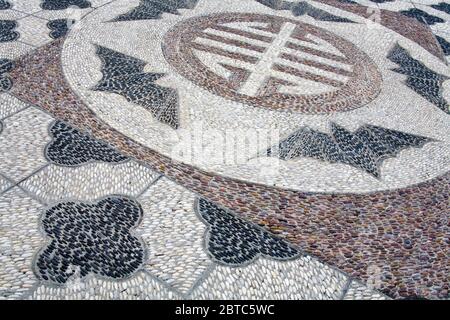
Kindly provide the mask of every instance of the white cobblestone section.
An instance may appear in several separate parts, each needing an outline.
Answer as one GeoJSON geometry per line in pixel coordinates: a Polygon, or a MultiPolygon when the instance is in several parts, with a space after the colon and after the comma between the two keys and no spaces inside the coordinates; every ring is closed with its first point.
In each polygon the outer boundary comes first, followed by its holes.
{"type": "Polygon", "coordinates": [[[0,134],[0,172],[12,180],[18,182],[32,174],[35,170],[39,169],[47,163],[44,154],[45,147],[51,138],[48,133],[48,126],[53,120],[49,115],[35,108],[29,108],[2,121],[3,125],[3,130],[0,134]]]}
{"type": "MultiPolygon", "coordinates": [[[[8,9],[6,10],[0,10],[0,20],[16,20],[24,17],[28,15],[28,13],[23,12],[12,9],[8,9]]],[[[10,1],[9,1],[10,3],[12,2],[10,1]]]]}
{"type": "Polygon", "coordinates": [[[205,280],[194,290],[189,298],[196,299],[230,300],[235,299],[273,299],[277,300],[288,299],[296,300],[301,299],[339,299],[342,295],[348,278],[341,273],[324,265],[313,258],[306,256],[290,261],[278,262],[261,258],[246,267],[233,267],[217,266],[205,280]]]}
{"type": "Polygon", "coordinates": [[[8,180],[1,176],[0,177],[0,194],[4,192],[3,191],[7,190],[12,184],[8,180]]]}
{"type": "Polygon", "coordinates": [[[5,93],[1,94],[0,95],[0,120],[1,120],[29,106],[25,103],[19,100],[13,96],[9,94],[5,93]]]}
{"type": "Polygon", "coordinates": [[[38,231],[38,222],[43,209],[40,204],[25,194],[18,188],[13,188],[0,196],[0,299],[18,299],[35,285],[37,281],[32,269],[32,264],[34,255],[40,248],[44,244],[45,240],[38,231]]]}
{"type": "Polygon", "coordinates": [[[16,59],[34,49],[33,45],[26,44],[19,41],[11,41],[13,42],[8,42],[0,43],[0,57],[2,58],[6,58],[12,60],[16,59]]]}
{"type": "Polygon", "coordinates": [[[181,299],[180,295],[170,289],[159,281],[154,279],[153,277],[144,272],[140,272],[134,276],[122,281],[111,281],[99,278],[94,276],[90,276],[82,280],[74,279],[62,286],[52,286],[47,284],[43,284],[36,288],[31,295],[26,298],[32,300],[162,300],[181,299]]]}
{"type": "Polygon", "coordinates": [[[382,294],[374,290],[372,290],[367,287],[356,281],[352,281],[344,297],[344,300],[388,300],[389,298],[382,294]]]}
{"type": "Polygon", "coordinates": [[[72,6],[67,9],[61,10],[43,10],[34,14],[34,16],[44,19],[50,20],[59,19],[71,19],[78,20],[82,19],[85,15],[96,9],[92,8],[89,8],[81,9],[75,6],[72,6]]]}
{"type": "Polygon", "coordinates": [[[129,161],[124,163],[119,164],[99,163],[101,162],[87,164],[77,167],[65,167],[52,164],[23,182],[21,186],[42,201],[46,203],[56,202],[65,199],[73,199],[91,201],[112,194],[118,194],[136,197],[148,187],[159,175],[153,171],[133,161],[129,161]]]}
{"type": "Polygon", "coordinates": [[[144,217],[137,231],[141,236],[148,248],[148,256],[145,269],[169,285],[184,293],[190,290],[195,283],[212,263],[205,252],[203,246],[204,237],[206,228],[197,216],[194,210],[195,195],[191,192],[163,177],[152,186],[138,199],[144,209],[144,217]]]}
{"type": "Polygon", "coordinates": [[[48,36],[50,31],[47,26],[48,21],[31,15],[17,21],[18,25],[16,31],[20,33],[19,41],[35,47],[39,47],[44,45],[54,40],[48,36]]]}
{"type": "Polygon", "coordinates": [[[42,0],[8,0],[12,5],[12,9],[27,13],[33,13],[42,10],[40,6],[42,0]]]}

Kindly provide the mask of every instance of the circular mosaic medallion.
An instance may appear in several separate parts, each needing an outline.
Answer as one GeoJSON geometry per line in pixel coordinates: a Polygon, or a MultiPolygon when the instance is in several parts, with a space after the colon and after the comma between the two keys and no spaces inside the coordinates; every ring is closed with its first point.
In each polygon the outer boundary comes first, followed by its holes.
{"type": "Polygon", "coordinates": [[[406,187],[439,176],[448,171],[449,127],[446,101],[441,93],[450,74],[441,60],[410,39],[382,25],[373,25],[364,17],[323,7],[334,14],[332,21],[322,21],[324,16],[294,15],[292,10],[277,10],[254,1],[202,2],[196,5],[175,5],[171,10],[149,11],[147,6],[137,6],[125,0],[118,0],[87,16],[79,26],[70,32],[65,40],[61,58],[64,72],[70,86],[99,119],[128,138],[174,161],[209,173],[213,175],[288,189],[315,192],[362,193],[406,187]],[[423,83],[433,84],[424,88],[423,83]]]}
{"type": "Polygon", "coordinates": [[[165,35],[163,46],[165,58],[178,72],[196,84],[219,96],[260,107],[289,110],[310,113],[323,113],[355,109],[373,100],[380,92],[381,76],[372,60],[363,52],[350,42],[326,30],[295,20],[277,16],[246,13],[223,13],[187,19],[178,24],[165,35]],[[202,59],[198,52],[212,53],[212,59],[202,59]]]}

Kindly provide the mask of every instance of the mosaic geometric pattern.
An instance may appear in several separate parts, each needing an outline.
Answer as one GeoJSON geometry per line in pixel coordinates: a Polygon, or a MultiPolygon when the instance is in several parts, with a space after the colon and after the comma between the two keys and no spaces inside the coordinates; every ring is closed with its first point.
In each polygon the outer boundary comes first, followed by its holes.
{"type": "Polygon", "coordinates": [[[450,114],[449,104],[442,95],[442,83],[450,78],[449,77],[439,74],[429,69],[422,63],[414,58],[403,48],[397,44],[389,53],[387,57],[390,61],[398,63],[399,67],[391,70],[401,74],[407,75],[406,85],[420,95],[438,107],[445,112],[450,114]]]}
{"type": "Polygon", "coordinates": [[[9,42],[14,41],[18,39],[20,35],[17,31],[13,30],[17,28],[17,23],[16,21],[8,20],[0,20],[0,43],[5,42],[9,42]]]}
{"type": "Polygon", "coordinates": [[[61,19],[58,19],[50,21],[47,23],[47,27],[51,30],[50,34],[49,34],[51,38],[56,39],[66,36],[69,30],[69,25],[73,25],[75,22],[75,20],[61,19]]]}
{"type": "Polygon", "coordinates": [[[294,16],[298,16],[307,15],[317,20],[323,21],[338,22],[342,22],[353,23],[351,20],[333,15],[323,10],[318,9],[304,1],[298,2],[279,1],[267,0],[255,0],[262,4],[277,10],[290,10],[294,16]]]}
{"type": "Polygon", "coordinates": [[[59,284],[63,284],[77,272],[82,278],[92,273],[105,277],[119,279],[128,277],[137,270],[144,260],[144,250],[143,245],[139,239],[132,235],[131,231],[138,225],[142,217],[142,209],[136,201],[123,197],[108,197],[93,204],[76,202],[63,202],[56,205],[46,211],[42,220],[43,228],[50,241],[46,247],[41,250],[36,261],[35,268],[36,273],[41,279],[59,284]]]}
{"type": "Polygon", "coordinates": [[[269,149],[266,153],[270,156],[276,156],[283,160],[288,160],[300,157],[309,157],[333,163],[337,162],[347,164],[363,170],[377,178],[381,178],[381,165],[383,161],[391,157],[398,155],[402,150],[413,147],[420,148],[433,140],[428,138],[409,134],[376,126],[368,125],[361,127],[353,133],[334,123],[331,123],[331,135],[313,130],[307,127],[303,127],[279,143],[277,147],[269,149]]]}
{"type": "Polygon", "coordinates": [[[75,6],[81,9],[87,8],[91,6],[91,5],[90,1],[82,0],[42,0],[42,4],[41,5],[42,9],[47,10],[63,10],[68,8],[72,6],[75,6]]]}
{"type": "Polygon", "coordinates": [[[172,128],[177,129],[179,125],[178,104],[178,96],[176,90],[169,88],[162,87],[153,83],[164,76],[164,74],[152,73],[147,73],[143,72],[145,62],[101,46],[97,46],[97,54],[102,61],[102,69],[103,77],[93,90],[115,93],[123,96],[128,100],[145,108],[150,111],[157,120],[172,127],[172,128]]]}
{"type": "Polygon", "coordinates": [[[299,252],[282,239],[278,239],[261,229],[246,222],[246,221],[234,216],[225,210],[220,208],[204,199],[198,199],[197,206],[198,213],[209,226],[208,232],[206,236],[207,248],[210,254],[219,262],[226,265],[244,265],[251,262],[260,256],[281,260],[291,259],[299,255],[299,252]]]}
{"type": "Polygon", "coordinates": [[[115,18],[113,21],[128,21],[141,20],[156,19],[160,19],[163,13],[167,13],[176,15],[180,15],[178,9],[191,9],[195,7],[198,1],[199,0],[140,0],[140,5],[130,11],[115,18]]]}
{"type": "Polygon", "coordinates": [[[13,84],[11,79],[8,75],[8,71],[9,73],[14,67],[14,62],[8,59],[0,59],[0,92],[4,92],[10,90],[13,84]]]}
{"type": "Polygon", "coordinates": [[[92,0],[88,1],[0,0],[0,86],[0,299],[308,299],[363,300],[398,299],[448,299],[448,208],[450,193],[450,134],[449,3],[441,0],[255,0],[225,1],[195,0],[92,0]]]}
{"type": "Polygon", "coordinates": [[[128,160],[128,158],[120,154],[106,143],[92,139],[88,134],[82,133],[61,121],[57,121],[50,127],[50,132],[53,137],[53,139],[46,148],[46,155],[49,160],[58,165],[72,166],[76,166],[93,161],[100,161],[112,163],[120,163],[128,160]]]}

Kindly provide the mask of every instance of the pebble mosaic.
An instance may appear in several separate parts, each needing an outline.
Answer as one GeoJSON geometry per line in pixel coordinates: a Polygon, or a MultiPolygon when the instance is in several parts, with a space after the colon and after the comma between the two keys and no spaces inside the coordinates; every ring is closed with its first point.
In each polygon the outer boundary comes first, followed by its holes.
{"type": "Polygon", "coordinates": [[[43,0],[41,5],[42,9],[47,10],[61,10],[69,8],[71,6],[75,6],[79,8],[86,8],[91,6],[91,2],[84,0],[43,0]]]}
{"type": "Polygon", "coordinates": [[[18,39],[20,35],[15,29],[17,28],[17,23],[16,21],[8,20],[0,20],[0,42],[9,42],[14,41],[18,39]]]}
{"type": "Polygon", "coordinates": [[[138,203],[128,198],[117,196],[111,196],[94,203],[62,202],[46,210],[41,221],[44,232],[50,240],[46,246],[38,253],[35,263],[35,272],[41,279],[58,284],[62,284],[75,274],[77,268],[81,279],[91,273],[108,278],[120,279],[128,277],[135,272],[144,261],[144,248],[142,242],[132,234],[132,230],[137,226],[142,218],[142,209],[138,203]]]}
{"type": "Polygon", "coordinates": [[[4,92],[10,90],[13,84],[11,79],[8,75],[8,72],[12,70],[14,66],[14,62],[8,59],[1,59],[0,62],[0,92],[4,92]]]}
{"type": "Polygon", "coordinates": [[[11,8],[11,4],[7,1],[5,0],[1,0],[0,3],[0,10],[6,10],[11,8]]]}
{"type": "Polygon", "coordinates": [[[449,299],[448,216],[450,205],[450,131],[449,6],[446,1],[368,0],[131,0],[29,0],[0,0],[0,299],[223,299],[315,299],[322,300],[449,299]],[[277,132],[269,140],[260,140],[259,135],[263,130],[277,132]],[[231,145],[233,158],[226,152],[231,145]]]}
{"type": "Polygon", "coordinates": [[[111,194],[123,194],[135,197],[142,193],[151,183],[157,179],[159,175],[153,171],[134,162],[131,161],[120,164],[111,164],[99,162],[91,163],[75,167],[60,166],[52,164],[22,182],[20,186],[33,195],[42,202],[47,203],[52,203],[63,200],[67,198],[92,201],[98,198],[104,197],[111,194]]]}
{"type": "Polygon", "coordinates": [[[93,90],[110,92],[119,94],[123,96],[129,101],[142,106],[150,111],[155,118],[159,121],[169,125],[175,129],[179,127],[178,116],[178,96],[176,90],[159,86],[153,83],[165,74],[149,73],[143,73],[145,62],[139,60],[114,51],[104,47],[97,46],[97,54],[103,62],[102,70],[103,77],[93,90]]]}
{"type": "Polygon", "coordinates": [[[50,133],[53,139],[46,148],[46,157],[53,163],[58,165],[75,166],[94,161],[101,161],[111,163],[120,163],[129,160],[128,158],[120,154],[106,143],[92,139],[89,135],[82,133],[61,121],[57,121],[50,127],[50,133]]]}

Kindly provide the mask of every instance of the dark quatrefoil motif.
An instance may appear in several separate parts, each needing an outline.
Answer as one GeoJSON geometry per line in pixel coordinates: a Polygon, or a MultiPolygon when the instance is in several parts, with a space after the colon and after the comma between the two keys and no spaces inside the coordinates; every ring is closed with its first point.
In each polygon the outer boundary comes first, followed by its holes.
{"type": "Polygon", "coordinates": [[[381,176],[381,165],[383,161],[390,157],[394,157],[404,149],[412,147],[421,147],[428,142],[434,141],[431,139],[371,125],[365,125],[353,133],[334,123],[331,124],[331,135],[313,130],[307,127],[303,127],[298,130],[282,141],[276,146],[267,151],[268,156],[276,156],[283,160],[288,160],[303,157],[309,157],[333,163],[344,163],[363,170],[377,178],[381,176]]]}
{"type": "Polygon", "coordinates": [[[42,4],[41,2],[41,7],[45,10],[63,10],[73,6],[83,9],[91,7],[91,5],[90,1],[82,0],[43,0],[42,4]]]}
{"type": "Polygon", "coordinates": [[[115,18],[113,21],[129,21],[138,20],[159,19],[163,13],[168,13],[177,15],[179,14],[178,9],[194,9],[198,1],[199,0],[141,0],[139,5],[135,8],[130,11],[115,18]]]}
{"type": "Polygon", "coordinates": [[[66,36],[70,28],[75,22],[75,20],[65,19],[57,19],[55,20],[50,21],[47,23],[47,27],[51,30],[49,34],[51,38],[56,39],[66,36]]]}
{"type": "Polygon", "coordinates": [[[92,90],[109,92],[118,94],[124,97],[129,101],[141,106],[150,111],[153,116],[159,121],[170,126],[176,130],[179,126],[179,109],[178,94],[176,90],[160,86],[154,83],[157,80],[164,76],[164,74],[143,72],[146,62],[123,54],[101,46],[97,46],[97,54],[102,61],[102,71],[103,77],[92,90]]]}
{"type": "Polygon", "coordinates": [[[20,35],[17,31],[13,30],[17,28],[17,22],[12,20],[0,20],[0,42],[9,42],[14,41],[18,39],[20,35]]]}
{"type": "Polygon", "coordinates": [[[10,3],[8,1],[4,0],[0,0],[0,10],[6,10],[11,8],[12,7],[10,3]]]}
{"type": "Polygon", "coordinates": [[[333,15],[323,10],[317,8],[309,4],[305,1],[297,2],[293,2],[278,0],[255,0],[258,2],[266,6],[276,10],[290,10],[294,16],[298,16],[307,15],[317,20],[323,21],[334,22],[339,22],[354,23],[351,20],[341,17],[333,15]]]}
{"type": "Polygon", "coordinates": [[[10,90],[12,87],[13,83],[11,79],[8,75],[8,73],[12,70],[14,66],[14,62],[8,59],[0,59],[0,92],[4,92],[10,90]]]}
{"type": "Polygon", "coordinates": [[[49,160],[58,165],[75,166],[83,164],[92,161],[100,161],[114,163],[120,163],[128,160],[128,158],[119,153],[113,148],[106,143],[95,139],[86,134],[81,132],[61,121],[57,121],[50,127],[50,133],[53,138],[46,148],[46,155],[49,160]]]}
{"type": "Polygon", "coordinates": [[[399,65],[399,67],[391,70],[401,74],[407,75],[406,85],[420,95],[438,107],[445,112],[450,114],[449,104],[442,95],[442,83],[450,78],[433,71],[417,60],[411,57],[411,55],[403,48],[399,45],[397,43],[389,53],[387,58],[393,62],[399,65]]]}
{"type": "Polygon", "coordinates": [[[50,240],[47,246],[39,252],[35,264],[35,271],[40,279],[60,284],[64,283],[75,274],[77,268],[80,278],[92,273],[100,276],[117,279],[125,278],[131,275],[140,267],[144,260],[144,247],[141,241],[130,233],[140,223],[142,216],[142,208],[136,201],[120,196],[111,196],[93,204],[80,202],[62,202],[52,207],[45,212],[42,221],[43,229],[50,240]]]}
{"type": "Polygon", "coordinates": [[[292,259],[299,255],[298,251],[285,241],[274,236],[261,228],[235,216],[228,211],[220,208],[205,199],[199,198],[196,207],[198,213],[208,226],[206,238],[206,246],[208,251],[217,262],[227,265],[242,265],[250,263],[261,255],[265,257],[280,260],[292,259]]]}

